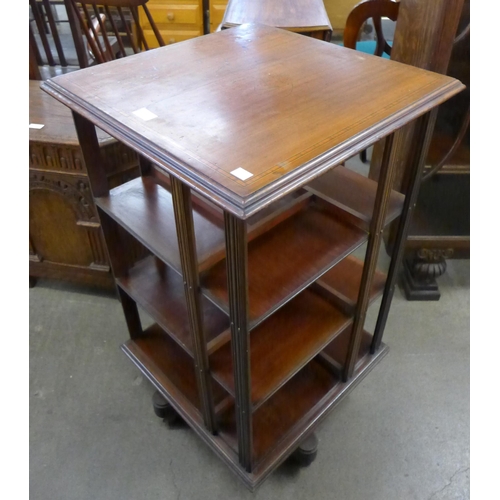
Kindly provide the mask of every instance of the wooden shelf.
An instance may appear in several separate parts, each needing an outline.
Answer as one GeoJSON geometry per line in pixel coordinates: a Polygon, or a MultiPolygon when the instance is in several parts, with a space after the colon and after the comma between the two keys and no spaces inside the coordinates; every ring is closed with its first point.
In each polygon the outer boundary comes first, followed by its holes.
{"type": "MultiPolygon", "coordinates": [[[[312,201],[308,207],[282,222],[271,231],[265,233],[248,244],[248,275],[249,313],[251,329],[257,325],[367,240],[367,234],[358,228],[340,221],[326,209],[320,209],[312,201]]],[[[220,262],[202,276],[202,284],[205,294],[227,313],[228,303],[226,264],[225,260],[220,262]]]]}
{"type": "MultiPolygon", "coordinates": [[[[199,413],[200,408],[194,370],[194,363],[191,357],[159,327],[156,323],[150,327],[137,338],[128,340],[121,348],[148,379],[174,402],[182,407],[182,410],[191,415],[196,415],[201,423],[201,417],[199,413]]],[[[228,396],[226,392],[214,381],[213,385],[214,400],[216,405],[223,405],[228,396]]]]}
{"type": "MultiPolygon", "coordinates": [[[[144,176],[111,190],[109,196],[97,198],[96,204],[152,252],[181,274],[181,268],[171,192],[164,186],[160,186],[153,177],[144,176]]],[[[210,257],[214,248],[218,248],[224,245],[224,235],[223,222],[201,205],[193,204],[193,216],[195,228],[198,260],[200,264],[210,257]]]]}
{"type": "MultiPolygon", "coordinates": [[[[352,312],[356,304],[360,287],[363,268],[363,261],[351,255],[344,259],[329,271],[322,276],[316,283],[335,297],[343,305],[348,312],[352,312]]],[[[380,296],[383,291],[387,275],[376,269],[373,281],[370,296],[370,303],[380,296]]]]}
{"type": "MultiPolygon", "coordinates": [[[[117,284],[143,308],[192,358],[193,354],[193,346],[185,298],[185,293],[182,278],[168,267],[164,267],[164,278],[158,270],[153,256],[149,256],[138,263],[130,270],[127,276],[117,278],[117,284]]],[[[203,313],[203,325],[205,336],[209,346],[216,341],[217,337],[229,327],[228,317],[208,300],[204,299],[202,303],[203,313]]]]}
{"type": "MultiPolygon", "coordinates": [[[[310,425],[320,419],[340,401],[370,370],[388,352],[384,344],[375,355],[368,354],[372,336],[365,331],[354,377],[347,383],[343,383],[338,375],[333,371],[317,356],[283,386],[254,413],[253,418],[254,458],[256,465],[254,473],[257,477],[279,459],[289,449],[297,445],[297,441],[307,430],[310,425]]],[[[234,409],[231,409],[220,415],[220,436],[237,452],[236,428],[234,418],[234,409]]],[[[349,341],[350,328],[336,338],[338,345],[344,345],[349,341]]]]}
{"type": "MultiPolygon", "coordinates": [[[[336,336],[351,324],[352,318],[344,314],[325,298],[308,289],[306,289],[251,332],[250,340],[251,396],[254,411],[331,341],[336,336]]],[[[230,394],[234,395],[233,367],[230,342],[226,344],[210,356],[210,365],[213,376],[230,394]]]]}
{"type": "MultiPolygon", "coordinates": [[[[364,229],[368,229],[373,211],[377,187],[376,182],[343,166],[338,166],[310,182],[305,188],[334,206],[338,209],[340,215],[343,219],[348,220],[364,229]]],[[[401,214],[405,195],[393,190],[390,195],[388,211],[385,222],[386,226],[401,214]]]]}
{"type": "MultiPolygon", "coordinates": [[[[153,253],[181,274],[181,268],[170,183],[168,177],[153,169],[153,175],[136,179],[111,190],[109,196],[96,198],[96,204],[153,253]]],[[[196,237],[198,264],[200,273],[225,258],[225,243],[223,214],[222,210],[206,200],[195,194],[193,198],[193,215],[196,237]]],[[[252,240],[303,208],[312,194],[304,190],[297,190],[265,208],[248,221],[248,241],[252,240]]]]}

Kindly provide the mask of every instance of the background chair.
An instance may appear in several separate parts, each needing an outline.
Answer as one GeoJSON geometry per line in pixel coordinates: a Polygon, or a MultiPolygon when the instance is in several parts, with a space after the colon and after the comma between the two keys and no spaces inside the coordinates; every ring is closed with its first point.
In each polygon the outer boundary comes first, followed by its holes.
{"type": "Polygon", "coordinates": [[[164,46],[165,44],[146,4],[148,0],[101,0],[97,2],[84,2],[73,0],[68,0],[68,7],[72,12],[87,42],[92,59],[96,63],[103,63],[109,61],[158,46],[164,46]]]}
{"type": "MultiPolygon", "coordinates": [[[[391,0],[365,0],[354,7],[347,19],[343,39],[343,45],[348,48],[383,57],[390,58],[391,50],[391,46],[384,36],[382,25],[382,18],[388,18],[395,23],[399,12],[399,2],[391,0]],[[369,19],[372,19],[375,30],[376,39],[367,41],[358,41],[359,35],[361,30],[369,19]]],[[[360,154],[360,158],[363,163],[367,163],[367,153],[364,149],[360,154]]]]}

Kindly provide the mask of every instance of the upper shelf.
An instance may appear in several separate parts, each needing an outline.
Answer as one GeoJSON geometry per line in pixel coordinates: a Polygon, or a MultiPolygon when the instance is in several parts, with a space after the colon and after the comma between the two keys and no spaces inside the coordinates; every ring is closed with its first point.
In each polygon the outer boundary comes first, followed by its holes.
{"type": "Polygon", "coordinates": [[[179,178],[221,207],[245,220],[273,201],[294,190],[446,100],[464,88],[460,82],[449,77],[393,61],[380,58],[269,26],[246,24],[238,27],[153,50],[53,78],[42,83],[42,88],[105,131],[151,160],[161,168],[179,178]]]}
{"type": "MultiPolygon", "coordinates": [[[[327,210],[316,206],[313,198],[309,205],[248,244],[248,287],[250,328],[254,327],[367,240],[367,233],[356,227],[344,222],[327,210]]],[[[229,312],[226,267],[226,261],[222,260],[202,275],[202,285],[205,295],[225,311],[229,312]]]]}
{"type": "MultiPolygon", "coordinates": [[[[181,274],[181,267],[172,198],[171,193],[165,188],[157,184],[152,177],[144,176],[112,189],[109,196],[101,197],[96,199],[96,204],[129,232],[151,251],[181,274]]],[[[208,210],[197,204],[193,204],[193,217],[195,229],[198,260],[201,264],[210,256],[214,248],[224,247],[224,235],[223,222],[208,210]]]]}

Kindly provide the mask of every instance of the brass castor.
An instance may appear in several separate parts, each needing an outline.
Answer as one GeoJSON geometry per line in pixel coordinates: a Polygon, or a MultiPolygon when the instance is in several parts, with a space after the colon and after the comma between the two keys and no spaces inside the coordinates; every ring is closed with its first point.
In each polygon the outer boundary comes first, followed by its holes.
{"type": "Polygon", "coordinates": [[[293,453],[292,456],[293,460],[300,465],[305,467],[308,466],[316,459],[318,446],[318,439],[315,433],[312,433],[305,439],[293,453]]]}
{"type": "Polygon", "coordinates": [[[153,408],[155,413],[158,417],[163,419],[170,425],[174,425],[178,424],[183,421],[182,419],[172,406],[164,397],[159,391],[155,391],[152,398],[153,408]]]}

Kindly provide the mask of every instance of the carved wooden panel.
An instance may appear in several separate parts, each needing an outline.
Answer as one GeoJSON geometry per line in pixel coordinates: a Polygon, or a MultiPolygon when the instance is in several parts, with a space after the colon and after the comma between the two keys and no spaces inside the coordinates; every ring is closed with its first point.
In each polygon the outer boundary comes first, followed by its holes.
{"type": "Polygon", "coordinates": [[[40,261],[47,261],[82,266],[99,266],[108,270],[109,268],[99,222],[87,179],[74,176],[61,177],[60,175],[36,171],[30,171],[30,254],[40,261]]]}
{"type": "Polygon", "coordinates": [[[61,171],[71,173],[87,173],[80,148],[59,146],[50,144],[30,143],[29,150],[29,164],[30,168],[61,171]]]}

